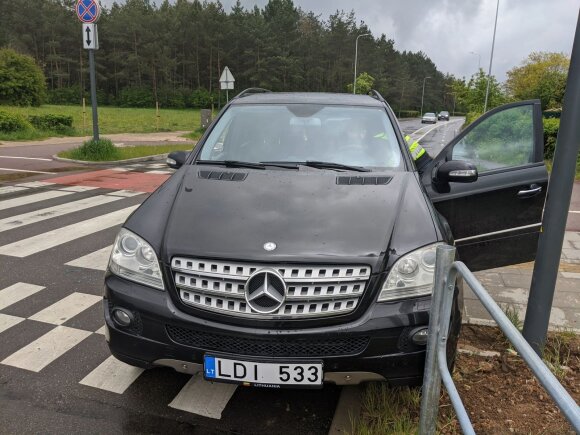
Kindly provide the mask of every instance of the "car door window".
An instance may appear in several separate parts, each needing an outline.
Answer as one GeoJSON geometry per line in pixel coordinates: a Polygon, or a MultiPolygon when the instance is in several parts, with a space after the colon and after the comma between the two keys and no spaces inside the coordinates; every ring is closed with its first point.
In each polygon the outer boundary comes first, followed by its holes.
{"type": "Polygon", "coordinates": [[[521,166],[534,162],[534,138],[533,105],[523,105],[509,108],[494,114],[477,125],[454,146],[452,152],[452,159],[467,161],[475,165],[480,173],[505,168],[521,166]]]}

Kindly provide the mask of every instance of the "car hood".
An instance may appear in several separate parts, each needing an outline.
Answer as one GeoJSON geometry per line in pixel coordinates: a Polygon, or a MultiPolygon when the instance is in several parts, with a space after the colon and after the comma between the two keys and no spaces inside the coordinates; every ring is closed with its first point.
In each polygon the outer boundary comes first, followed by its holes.
{"type": "Polygon", "coordinates": [[[338,184],[337,177],[371,177],[384,174],[366,174],[302,168],[298,170],[249,170],[229,169],[225,171],[246,174],[244,180],[236,181],[201,178],[200,171],[224,171],[218,166],[186,166],[173,176],[165,193],[157,192],[126,222],[126,227],[133,229],[156,247],[161,254],[163,262],[168,263],[174,255],[265,262],[335,263],[368,264],[376,271],[387,258],[387,252],[396,257],[411,250],[437,240],[430,208],[414,173],[400,172],[389,174],[389,183],[382,185],[370,184],[358,185],[338,184]],[[159,218],[159,208],[169,206],[168,195],[173,195],[174,200],[165,218],[159,218]],[[277,247],[272,251],[265,251],[265,242],[274,242],[277,247]],[[152,225],[165,226],[162,237],[159,233],[162,229],[152,230],[152,225]]]}

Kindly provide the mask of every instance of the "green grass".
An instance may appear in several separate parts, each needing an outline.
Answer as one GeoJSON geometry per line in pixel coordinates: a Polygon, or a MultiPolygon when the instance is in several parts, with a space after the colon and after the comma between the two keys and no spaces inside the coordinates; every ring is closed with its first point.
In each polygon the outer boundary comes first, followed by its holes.
{"type": "Polygon", "coordinates": [[[95,161],[115,161],[168,153],[181,150],[189,151],[187,145],[180,144],[172,145],[146,146],[148,145],[135,146],[118,148],[110,146],[108,140],[104,139],[96,146],[93,141],[88,141],[79,147],[69,150],[61,152],[57,156],[76,160],[95,161]]]}
{"type": "MultiPolygon", "coordinates": [[[[103,106],[98,108],[99,118],[99,129],[101,134],[124,133],[147,133],[159,131],[194,131],[200,128],[200,111],[196,109],[179,110],[175,109],[159,109],[159,119],[157,122],[155,108],[123,108],[103,106]]],[[[26,117],[30,115],[57,114],[73,116],[73,129],[65,134],[60,134],[53,131],[40,131],[31,129],[15,133],[0,133],[0,140],[29,140],[63,136],[77,136],[88,135],[92,133],[92,117],[90,105],[86,107],[85,126],[83,130],[83,115],[81,106],[45,105],[38,107],[0,106],[0,110],[21,114],[26,117]]]]}
{"type": "MultiPolygon", "coordinates": [[[[575,180],[580,181],[580,154],[577,160],[575,180]]],[[[545,160],[544,162],[549,173],[551,174],[553,165],[553,162],[550,160],[545,160]]]]}

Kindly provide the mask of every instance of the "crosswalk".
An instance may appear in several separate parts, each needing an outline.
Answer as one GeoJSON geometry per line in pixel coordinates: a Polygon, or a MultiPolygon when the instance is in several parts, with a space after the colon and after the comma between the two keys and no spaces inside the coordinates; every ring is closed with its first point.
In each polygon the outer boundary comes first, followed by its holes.
{"type": "MultiPolygon", "coordinates": [[[[28,341],[0,355],[0,374],[3,366],[41,375],[68,355],[72,354],[93,338],[104,339],[105,329],[100,320],[98,324],[94,319],[102,319],[102,274],[106,268],[113,241],[118,228],[146,197],[148,190],[106,189],[98,186],[53,183],[55,182],[32,182],[0,187],[0,343],[7,343],[15,337],[30,336],[28,341]]],[[[195,375],[184,383],[173,399],[164,403],[166,407],[215,419],[219,419],[236,390],[235,386],[224,384],[212,384],[205,381],[201,375],[195,375]]],[[[143,376],[144,370],[123,363],[109,354],[101,354],[98,364],[92,364],[78,381],[79,388],[95,389],[107,394],[122,395],[143,376]]],[[[166,165],[148,164],[146,170],[156,174],[165,174],[166,165]]]]}

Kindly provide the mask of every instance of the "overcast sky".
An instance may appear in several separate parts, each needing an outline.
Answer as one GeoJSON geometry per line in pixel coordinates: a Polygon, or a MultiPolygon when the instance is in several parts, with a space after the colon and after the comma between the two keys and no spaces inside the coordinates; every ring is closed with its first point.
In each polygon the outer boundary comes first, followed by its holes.
{"type": "MultiPolygon", "coordinates": [[[[315,12],[325,19],[337,10],[354,11],[358,20],[363,21],[370,27],[375,37],[385,34],[394,41],[397,50],[423,51],[430,57],[441,71],[468,77],[477,70],[479,56],[469,52],[475,52],[481,55],[481,67],[488,71],[496,6],[496,0],[302,0],[294,0],[295,4],[306,10],[315,12]]],[[[505,80],[506,71],[517,65],[533,51],[558,51],[570,54],[580,4],[580,0],[500,0],[496,41],[492,73],[501,81],[505,80]]],[[[256,4],[262,8],[268,0],[241,0],[244,7],[251,8],[256,4]]],[[[222,0],[225,8],[228,12],[236,0],[222,0]]],[[[100,0],[103,5],[111,5],[114,0],[100,0]]]]}

